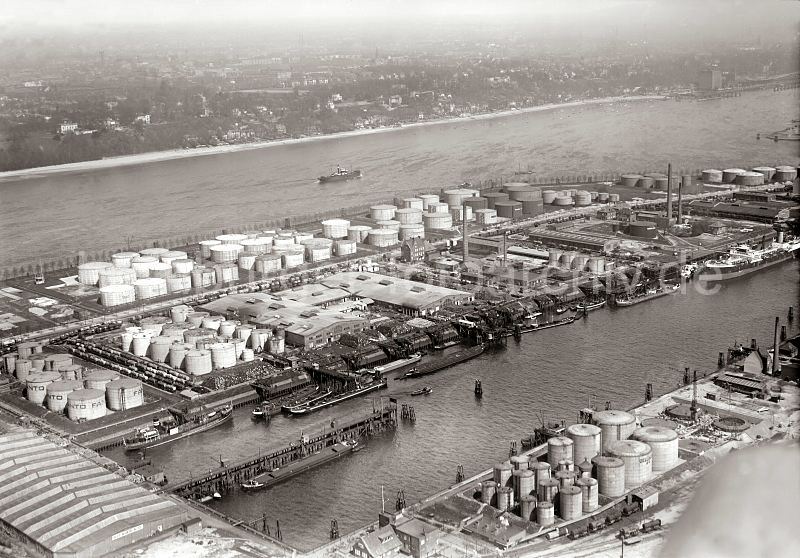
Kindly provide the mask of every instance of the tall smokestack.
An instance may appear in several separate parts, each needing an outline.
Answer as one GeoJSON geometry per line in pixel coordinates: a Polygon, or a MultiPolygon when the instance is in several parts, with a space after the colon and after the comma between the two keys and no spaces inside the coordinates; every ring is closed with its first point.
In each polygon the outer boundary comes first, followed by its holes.
{"type": "Polygon", "coordinates": [[[684,191],[689,192],[689,188],[691,184],[691,175],[683,175],[682,177],[681,184],[678,191],[678,196],[677,217],[679,223],[682,219],[682,196],[684,191]]]}
{"type": "Polygon", "coordinates": [[[773,376],[777,375],[778,369],[779,340],[779,317],[775,317],[774,336],[773,350],[772,373],[773,376]]]}
{"type": "Polygon", "coordinates": [[[463,257],[462,262],[466,264],[469,254],[468,233],[467,216],[467,207],[466,203],[462,203],[462,215],[463,237],[463,257]]]}
{"type": "Polygon", "coordinates": [[[671,163],[669,163],[668,166],[667,176],[668,180],[667,193],[667,224],[665,228],[667,232],[672,221],[672,174],[671,163]]]}

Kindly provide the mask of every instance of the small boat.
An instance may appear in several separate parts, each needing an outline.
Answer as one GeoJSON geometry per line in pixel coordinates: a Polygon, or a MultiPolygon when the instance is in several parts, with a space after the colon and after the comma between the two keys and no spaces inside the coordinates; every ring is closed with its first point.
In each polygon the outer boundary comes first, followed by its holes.
{"type": "Polygon", "coordinates": [[[222,497],[222,495],[218,492],[214,492],[213,494],[213,498],[216,499],[221,499],[222,497]]]}
{"type": "Polygon", "coordinates": [[[577,305],[576,310],[579,312],[586,311],[586,312],[601,308],[601,307],[605,306],[606,302],[605,299],[597,302],[591,303],[582,303],[577,305]]]}
{"type": "Polygon", "coordinates": [[[425,386],[417,390],[411,392],[412,397],[413,396],[426,395],[431,393],[433,389],[429,386],[425,386]]]}
{"type": "Polygon", "coordinates": [[[555,308],[555,313],[558,314],[562,314],[566,312],[567,310],[567,308],[563,306],[559,306],[555,308]]]}
{"type": "Polygon", "coordinates": [[[335,172],[326,176],[321,176],[317,179],[320,183],[344,181],[362,177],[362,171],[358,169],[351,170],[338,166],[335,172]]]}
{"type": "Polygon", "coordinates": [[[256,480],[252,479],[241,484],[241,488],[246,491],[257,490],[264,487],[265,484],[256,480]]]}
{"type": "Polygon", "coordinates": [[[263,417],[265,413],[263,408],[259,406],[255,407],[251,412],[252,417],[257,419],[263,417]]]}

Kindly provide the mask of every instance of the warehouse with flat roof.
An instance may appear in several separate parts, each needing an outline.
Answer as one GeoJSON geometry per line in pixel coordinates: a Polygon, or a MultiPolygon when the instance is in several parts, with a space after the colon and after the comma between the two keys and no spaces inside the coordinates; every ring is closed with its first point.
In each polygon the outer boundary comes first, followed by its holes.
{"type": "Polygon", "coordinates": [[[108,555],[119,549],[181,525],[190,519],[188,512],[171,500],[159,496],[109,471],[92,461],[31,432],[0,434],[0,522],[44,556],[84,558],[108,555]]]}

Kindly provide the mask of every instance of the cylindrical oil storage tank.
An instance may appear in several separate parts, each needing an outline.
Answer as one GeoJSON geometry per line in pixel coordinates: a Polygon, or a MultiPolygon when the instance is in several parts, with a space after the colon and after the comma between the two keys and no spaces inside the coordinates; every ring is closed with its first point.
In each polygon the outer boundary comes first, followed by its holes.
{"type": "Polygon", "coordinates": [[[172,272],[172,268],[171,264],[159,262],[155,262],[150,265],[149,277],[156,278],[166,279],[170,276],[172,272]]]}
{"type": "Polygon", "coordinates": [[[570,438],[573,442],[573,456],[572,458],[575,463],[580,463],[586,460],[591,461],[596,455],[600,454],[601,434],[601,430],[598,426],[590,424],[573,424],[566,428],[566,436],[570,438]]]}
{"type": "Polygon", "coordinates": [[[251,326],[242,324],[237,326],[234,332],[234,336],[236,339],[240,339],[247,342],[255,329],[251,326]]]}
{"type": "Polygon", "coordinates": [[[111,259],[113,266],[117,268],[130,268],[132,258],[140,256],[138,252],[125,251],[112,254],[111,259]]]}
{"type": "Polygon", "coordinates": [[[169,250],[165,248],[157,248],[153,247],[155,248],[150,248],[144,249],[140,251],[140,255],[154,257],[158,260],[162,254],[169,252],[169,250]]]}
{"type": "Polygon", "coordinates": [[[652,449],[652,473],[659,473],[670,470],[677,465],[678,461],[679,440],[676,432],[670,428],[658,426],[647,426],[636,429],[631,435],[631,438],[647,444],[652,449]]]}
{"type": "Polygon", "coordinates": [[[495,204],[499,201],[509,201],[509,195],[505,192],[487,192],[482,195],[487,201],[487,209],[495,209],[495,204]]]}
{"type": "Polygon", "coordinates": [[[735,184],[743,186],[755,186],[764,184],[765,180],[763,173],[752,171],[745,171],[737,176],[735,179],[735,184]]]}
{"type": "Polygon", "coordinates": [[[548,501],[543,502],[539,501],[536,507],[536,523],[543,527],[545,527],[553,525],[555,521],[554,505],[552,502],[548,501]]]}
{"type": "Polygon", "coordinates": [[[404,208],[402,209],[398,209],[395,214],[395,220],[401,224],[416,224],[422,222],[422,210],[417,208],[404,208]]]}
{"type": "Polygon", "coordinates": [[[34,372],[34,361],[27,359],[16,359],[14,365],[14,374],[19,381],[24,382],[26,381],[30,374],[34,372]]]}
{"type": "Polygon", "coordinates": [[[99,281],[99,271],[113,267],[113,264],[109,262],[86,262],[78,265],[78,280],[81,284],[93,286],[97,286],[99,281]]]}
{"type": "Polygon", "coordinates": [[[160,256],[160,261],[167,264],[171,265],[173,261],[181,259],[188,259],[188,254],[184,251],[171,250],[165,253],[160,256]]]}
{"type": "Polygon", "coordinates": [[[231,343],[215,343],[210,346],[211,354],[212,364],[215,369],[231,367],[236,364],[235,346],[231,343]]]}
{"type": "Polygon", "coordinates": [[[560,487],[559,481],[555,478],[547,478],[538,483],[537,488],[537,500],[540,502],[553,502],[556,500],[560,487]]]}
{"type": "MultiPolygon", "coordinates": [[[[31,372],[36,371],[43,371],[45,366],[45,355],[41,354],[32,354],[27,360],[29,360],[31,364],[31,372]]],[[[24,360],[26,359],[19,359],[17,362],[19,366],[19,360],[24,360]]]]}
{"type": "Polygon", "coordinates": [[[501,511],[510,510],[514,505],[514,492],[512,487],[508,486],[498,487],[496,494],[496,498],[497,502],[496,508],[501,511]]]}
{"type": "Polygon", "coordinates": [[[83,366],[76,364],[71,364],[65,365],[59,367],[57,371],[60,373],[62,380],[81,380],[83,376],[83,366]]]}
{"type": "Polygon", "coordinates": [[[604,257],[590,257],[587,263],[587,270],[592,273],[600,274],[605,273],[606,266],[604,257]]]}
{"type": "Polygon", "coordinates": [[[610,193],[608,199],[609,203],[616,203],[620,201],[620,195],[615,193],[610,193]]]}
{"type": "Polygon", "coordinates": [[[723,171],[713,169],[702,170],[701,178],[704,183],[721,183],[723,180],[723,171]]]}
{"type": "MultiPolygon", "coordinates": [[[[306,260],[313,263],[324,261],[330,259],[332,254],[332,245],[313,242],[305,245],[306,260]]],[[[305,242],[311,242],[310,240],[305,242]]]]}
{"type": "Polygon", "coordinates": [[[282,256],[279,254],[265,254],[256,257],[254,263],[254,268],[256,272],[266,274],[276,272],[282,269],[282,256]]]}
{"type": "Polygon", "coordinates": [[[222,244],[219,240],[213,239],[207,239],[199,242],[202,259],[206,260],[211,258],[211,246],[214,246],[222,244]]]}
{"type": "Polygon", "coordinates": [[[243,240],[247,239],[249,237],[245,234],[225,234],[214,237],[223,244],[237,245],[243,240]]]}
{"type": "Polygon", "coordinates": [[[44,403],[46,395],[46,389],[48,385],[55,381],[60,381],[61,377],[60,373],[53,371],[46,371],[29,374],[26,379],[26,398],[34,404],[41,405],[44,403]]]}
{"type": "Polygon", "coordinates": [[[515,501],[518,501],[519,497],[519,489],[520,485],[519,481],[522,470],[513,469],[512,472],[512,487],[515,501]]]}
{"type": "Polygon", "coordinates": [[[559,267],[561,264],[561,258],[563,254],[562,250],[554,248],[550,248],[548,251],[548,266],[553,267],[559,267]]]}
{"type": "Polygon", "coordinates": [[[570,471],[570,472],[574,471],[574,462],[570,459],[563,459],[558,462],[558,471],[570,471]]]}
{"type": "Polygon", "coordinates": [[[396,220],[387,220],[383,221],[376,221],[376,229],[385,229],[399,231],[400,222],[396,220]]]}
{"type": "Polygon", "coordinates": [[[102,391],[90,389],[80,389],[71,392],[67,397],[67,404],[66,409],[68,418],[74,421],[91,420],[105,416],[106,412],[105,395],[102,391]]]}
{"type": "Polygon", "coordinates": [[[135,290],[135,295],[137,300],[142,300],[165,295],[167,294],[166,280],[162,278],[144,278],[142,279],[137,279],[133,286],[135,290]]]}
{"type": "Polygon", "coordinates": [[[548,463],[550,464],[551,470],[556,470],[558,466],[558,462],[566,459],[573,460],[573,440],[565,436],[556,436],[548,439],[548,463]]]}
{"type": "MultiPolygon", "coordinates": [[[[269,340],[269,353],[274,354],[283,354],[285,351],[285,332],[283,337],[279,336],[276,332],[269,340]]],[[[282,332],[278,329],[278,333],[282,332]]]]}
{"type": "Polygon", "coordinates": [[[401,202],[400,208],[405,209],[415,209],[420,211],[420,214],[424,210],[424,206],[422,198],[417,197],[411,197],[409,198],[404,198],[400,200],[401,202]]]}
{"type": "Polygon", "coordinates": [[[520,517],[525,521],[535,521],[537,499],[535,495],[528,494],[521,497],[519,501],[520,509],[520,517]]]}
{"type": "Polygon", "coordinates": [[[185,357],[187,353],[195,348],[195,345],[187,343],[173,343],[169,349],[169,363],[173,368],[182,369],[184,364],[185,357]]]}
{"type": "Polygon", "coordinates": [[[593,468],[590,460],[584,459],[583,461],[577,464],[577,478],[587,478],[592,476],[593,468]]]}
{"type": "Polygon", "coordinates": [[[142,331],[151,331],[155,335],[160,335],[161,332],[164,326],[169,323],[169,318],[162,316],[150,316],[142,319],[139,322],[142,331]]]}
{"type": "Polygon", "coordinates": [[[513,467],[510,462],[504,462],[495,465],[493,469],[493,480],[497,483],[498,487],[510,486],[513,467]]]}
{"type": "Polygon", "coordinates": [[[187,273],[181,273],[170,276],[166,279],[167,289],[169,293],[179,292],[190,290],[192,286],[191,279],[191,274],[187,273]]]}
{"type": "Polygon", "coordinates": [[[481,483],[481,501],[488,505],[494,505],[496,498],[496,494],[497,484],[494,480],[489,480],[481,483]]]}
{"type": "Polygon", "coordinates": [[[547,189],[542,191],[542,200],[543,204],[553,204],[557,195],[556,191],[547,189]]]}
{"type": "Polygon", "coordinates": [[[473,211],[480,209],[488,209],[488,198],[480,196],[478,197],[474,197],[468,198],[464,201],[464,205],[470,207],[473,211]]]}
{"type": "Polygon", "coordinates": [[[598,203],[607,203],[609,200],[609,194],[606,192],[599,192],[598,195],[597,199],[598,203]]]}
{"type": "Polygon", "coordinates": [[[105,392],[108,408],[115,411],[121,411],[141,406],[144,402],[143,392],[143,388],[141,380],[124,377],[112,381],[106,384],[105,388],[105,392]]]}
{"type": "Polygon", "coordinates": [[[376,247],[387,247],[396,245],[398,242],[398,231],[389,229],[374,229],[369,233],[368,242],[369,244],[376,247]]]}
{"type": "Polygon", "coordinates": [[[441,202],[437,202],[429,204],[428,209],[428,213],[449,213],[449,207],[447,203],[441,202]]]}
{"type": "Polygon", "coordinates": [[[494,209],[479,209],[474,211],[475,218],[477,223],[484,225],[497,224],[497,211],[494,209]]]}
{"type": "Polygon", "coordinates": [[[149,355],[152,361],[163,363],[166,362],[169,352],[170,347],[174,341],[171,337],[161,336],[161,335],[152,337],[149,349],[149,355]]]}
{"type": "Polygon", "coordinates": [[[643,175],[635,174],[623,174],[621,178],[621,185],[630,188],[637,187],[639,182],[643,175]]]}
{"type": "Polygon", "coordinates": [[[18,353],[7,353],[2,356],[4,368],[7,374],[11,375],[15,373],[16,360],[20,358],[18,353]]]}
{"type": "Polygon", "coordinates": [[[452,216],[448,213],[434,212],[436,213],[424,213],[423,218],[424,228],[430,230],[434,230],[451,229],[453,226],[452,216]]]}
{"type": "Polygon", "coordinates": [[[430,204],[433,203],[439,203],[440,199],[438,195],[434,194],[421,194],[417,196],[422,202],[422,208],[423,212],[427,212],[430,204]]]}
{"type": "Polygon", "coordinates": [[[731,169],[726,169],[722,171],[722,182],[727,183],[731,183],[735,182],[737,176],[745,172],[745,169],[735,168],[729,168],[731,169]]]}
{"type": "Polygon", "coordinates": [[[551,471],[550,464],[545,461],[531,461],[529,467],[534,471],[535,475],[535,482],[537,487],[543,481],[551,478],[551,471]]]}
{"type": "Polygon", "coordinates": [[[514,192],[531,188],[531,184],[527,182],[515,181],[507,182],[502,185],[502,190],[510,195],[510,199],[515,199],[511,195],[512,192],[514,192]]]}
{"type": "Polygon", "coordinates": [[[538,199],[534,200],[526,200],[522,201],[522,214],[527,215],[534,216],[542,214],[544,211],[544,207],[542,199],[538,199]]]}
{"type": "Polygon", "coordinates": [[[350,221],[343,219],[330,219],[321,221],[323,232],[323,236],[330,239],[339,239],[346,238],[348,234],[348,229],[350,226],[350,221]]]}
{"type": "Polygon", "coordinates": [[[219,316],[207,316],[202,319],[202,328],[212,331],[214,334],[218,333],[220,327],[223,321],[219,316]]]}
{"type": "Polygon", "coordinates": [[[267,253],[271,248],[271,240],[263,237],[243,239],[240,243],[242,247],[241,254],[248,254],[257,255],[267,253]]]}
{"type": "Polygon", "coordinates": [[[108,285],[100,288],[100,304],[105,307],[111,307],[135,302],[136,296],[136,291],[134,285],[108,285]]]}
{"type": "Polygon", "coordinates": [[[67,353],[58,353],[54,354],[46,355],[45,361],[46,365],[45,366],[47,370],[52,371],[58,371],[60,367],[73,364],[73,360],[71,355],[67,353]]]}
{"type": "Polygon", "coordinates": [[[463,221],[465,208],[466,210],[466,217],[469,222],[473,219],[472,212],[472,208],[468,206],[455,206],[450,208],[449,212],[451,215],[452,219],[455,224],[459,224],[463,221]]]}
{"type": "Polygon", "coordinates": [[[529,469],[520,470],[520,473],[518,479],[518,488],[519,498],[529,495],[536,495],[537,488],[536,485],[536,475],[534,471],[529,469]]]}
{"type": "Polygon", "coordinates": [[[191,272],[191,280],[193,288],[204,288],[212,286],[216,283],[216,273],[214,269],[209,267],[200,266],[194,268],[191,272]]]}
{"type": "Polygon", "coordinates": [[[574,471],[564,470],[560,470],[555,473],[553,478],[558,481],[560,487],[572,486],[576,479],[576,475],[574,471]]]}
{"type": "Polygon", "coordinates": [[[182,304],[174,306],[170,310],[170,317],[173,323],[178,324],[182,324],[187,321],[188,314],[192,312],[192,308],[187,305],[182,304]]]}
{"type": "Polygon", "coordinates": [[[528,457],[519,455],[511,456],[509,460],[514,470],[523,470],[528,469],[529,463],[528,457]]]}
{"type": "Polygon", "coordinates": [[[99,270],[98,275],[98,286],[101,287],[112,285],[132,285],[137,278],[136,272],[130,268],[121,268],[111,267],[109,268],[99,270]]]}
{"type": "Polygon", "coordinates": [[[305,261],[305,250],[302,246],[300,249],[291,249],[282,253],[282,265],[284,269],[288,269],[301,266],[305,261]]]}
{"type": "Polygon", "coordinates": [[[397,207],[393,205],[385,204],[381,204],[370,207],[370,216],[372,220],[379,221],[390,220],[394,219],[395,214],[397,207]]]}
{"type": "Polygon", "coordinates": [[[655,189],[660,190],[666,190],[668,185],[667,176],[661,173],[650,173],[640,179],[639,183],[640,187],[647,187],[646,179],[650,177],[650,186],[655,189]]]}
{"type": "Polygon", "coordinates": [[[201,311],[194,311],[187,314],[187,321],[192,328],[198,328],[202,326],[202,320],[210,316],[209,312],[201,311]]]}
{"type": "Polygon", "coordinates": [[[573,199],[568,192],[564,191],[559,191],[553,201],[553,205],[562,207],[571,206],[575,203],[573,199]]]}
{"type": "Polygon", "coordinates": [[[52,382],[46,386],[46,404],[48,409],[53,412],[63,412],[67,404],[67,398],[70,393],[79,389],[83,389],[84,386],[82,381],[74,380],[62,380],[52,382]]]}
{"type": "Polygon", "coordinates": [[[598,507],[598,481],[595,479],[590,477],[588,478],[581,478],[576,481],[575,486],[580,489],[581,493],[582,507],[583,514],[594,512],[598,507]]]}
{"type": "Polygon", "coordinates": [[[218,283],[226,283],[239,280],[239,269],[236,263],[229,262],[227,263],[221,263],[215,264],[213,268],[215,272],[215,275],[218,283]]]}
{"type": "Polygon", "coordinates": [[[772,179],[776,172],[776,168],[765,166],[760,166],[758,167],[753,167],[752,171],[762,174],[764,178],[764,182],[768,182],[772,179]]]}
{"type": "Polygon", "coordinates": [[[356,225],[348,228],[347,239],[362,243],[366,242],[369,233],[372,229],[371,227],[362,225],[356,225]]]}
{"type": "Polygon", "coordinates": [[[526,186],[511,190],[506,190],[509,195],[509,200],[522,202],[529,201],[536,201],[542,199],[542,193],[540,188],[531,186],[526,186]]]}
{"type": "Polygon", "coordinates": [[[649,480],[652,475],[652,451],[649,445],[636,440],[624,439],[611,444],[608,451],[612,455],[621,459],[625,465],[625,488],[634,488],[649,480]]]}
{"type": "Polygon", "coordinates": [[[212,372],[213,369],[211,351],[203,349],[196,350],[191,350],[186,353],[184,360],[184,367],[187,373],[195,376],[204,375],[212,372]]]}
{"type": "Polygon", "coordinates": [[[224,243],[222,244],[210,247],[211,255],[212,260],[217,263],[226,263],[235,262],[243,248],[243,246],[239,244],[230,244],[224,243]]]}
{"type": "Polygon", "coordinates": [[[655,185],[655,181],[656,177],[652,175],[648,175],[646,176],[642,176],[639,180],[637,184],[638,187],[644,189],[652,189],[655,185]]]}
{"type": "Polygon", "coordinates": [[[625,493],[625,463],[621,458],[606,456],[597,456],[592,460],[598,485],[599,493],[607,497],[613,498],[621,496],[625,493]]]}
{"type": "Polygon", "coordinates": [[[576,207],[587,206],[591,205],[591,194],[586,191],[578,191],[575,196],[575,203],[576,207]]]}
{"type": "Polygon", "coordinates": [[[573,261],[577,255],[577,252],[571,251],[567,251],[562,253],[559,259],[559,265],[567,269],[570,269],[573,261]]]}
{"type": "Polygon", "coordinates": [[[570,267],[575,270],[582,271],[585,269],[588,263],[589,257],[581,254],[577,254],[573,259],[570,267]]]}
{"type": "Polygon", "coordinates": [[[574,486],[568,486],[561,488],[559,494],[559,514],[562,519],[566,521],[570,521],[580,518],[583,512],[582,497],[582,492],[580,487],[574,486]]]}
{"type": "Polygon", "coordinates": [[[150,338],[152,337],[152,333],[148,332],[133,334],[133,338],[131,348],[132,353],[136,356],[145,357],[150,344],[150,338]]]}
{"type": "Polygon", "coordinates": [[[314,238],[314,235],[311,233],[307,233],[299,232],[294,234],[293,239],[294,237],[295,244],[302,244],[303,241],[310,240],[314,238]]]}
{"type": "Polygon", "coordinates": [[[443,191],[443,200],[450,208],[460,206],[462,205],[464,200],[471,197],[476,197],[480,194],[477,190],[465,188],[456,188],[443,191]]]}
{"type": "Polygon", "coordinates": [[[41,351],[35,350],[41,346],[37,343],[32,341],[28,341],[17,344],[17,351],[20,358],[27,358],[36,353],[41,351]]]}
{"type": "Polygon", "coordinates": [[[356,241],[352,240],[345,239],[335,240],[333,247],[333,251],[334,255],[339,256],[346,256],[356,254],[357,250],[357,245],[356,241]]]}
{"type": "Polygon", "coordinates": [[[273,238],[273,251],[277,250],[281,250],[294,247],[296,243],[293,236],[285,237],[279,236],[273,238]]]}
{"type": "Polygon", "coordinates": [[[222,320],[219,324],[218,331],[219,335],[224,336],[231,337],[234,333],[240,322],[229,320],[222,320]]]}
{"type": "Polygon", "coordinates": [[[786,165],[776,167],[776,171],[773,177],[774,180],[778,182],[794,181],[797,176],[797,168],[790,166],[784,166],[786,165]]]}
{"type": "Polygon", "coordinates": [[[602,447],[604,451],[608,450],[613,442],[628,439],[636,427],[635,417],[631,414],[627,412],[619,410],[605,410],[594,413],[592,422],[601,429],[601,435],[602,447]]]}
{"type": "Polygon", "coordinates": [[[256,351],[260,352],[268,350],[269,339],[272,337],[272,329],[254,329],[251,333],[249,341],[250,347],[256,351]]]}
{"type": "Polygon", "coordinates": [[[522,215],[522,202],[510,201],[499,201],[495,203],[495,209],[497,212],[498,217],[510,219],[519,219],[522,215]]]}
{"type": "Polygon", "coordinates": [[[119,378],[120,374],[114,371],[105,369],[96,369],[98,370],[93,370],[86,373],[84,379],[84,384],[85,388],[99,390],[105,392],[105,388],[108,383],[119,378]]]}

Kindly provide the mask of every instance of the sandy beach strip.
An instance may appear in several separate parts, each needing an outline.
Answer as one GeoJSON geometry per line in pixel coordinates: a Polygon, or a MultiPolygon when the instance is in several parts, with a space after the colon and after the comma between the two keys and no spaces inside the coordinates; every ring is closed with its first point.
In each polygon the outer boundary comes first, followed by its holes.
{"type": "Polygon", "coordinates": [[[493,119],[527,113],[595,105],[640,101],[665,100],[664,96],[617,96],[550,104],[478,114],[436,119],[404,124],[400,127],[391,127],[360,129],[324,135],[280,140],[270,140],[243,144],[227,145],[203,148],[177,149],[119,156],[72,163],[0,172],[0,182],[21,179],[37,178],[56,174],[81,172],[160,162],[169,160],[221,154],[317,141],[328,141],[334,139],[380,133],[394,132],[411,128],[458,123],[469,121],[493,119]]]}

